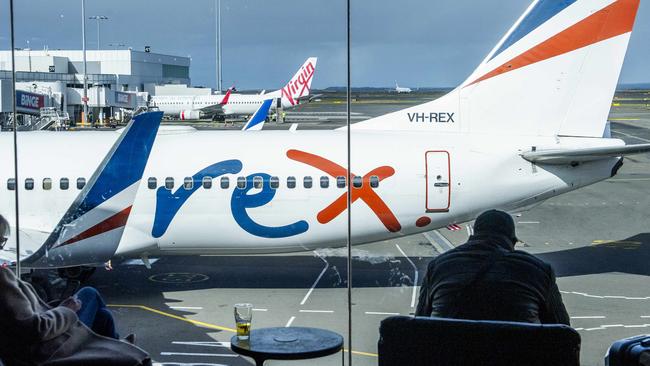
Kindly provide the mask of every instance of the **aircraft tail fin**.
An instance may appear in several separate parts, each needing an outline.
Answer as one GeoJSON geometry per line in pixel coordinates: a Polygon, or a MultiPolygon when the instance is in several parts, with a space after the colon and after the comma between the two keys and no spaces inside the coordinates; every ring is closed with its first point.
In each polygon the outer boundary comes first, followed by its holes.
{"type": "Polygon", "coordinates": [[[249,120],[245,125],[242,130],[245,131],[258,131],[262,129],[267,117],[273,101],[273,99],[267,99],[262,103],[258,109],[249,120]]]}
{"type": "Polygon", "coordinates": [[[151,112],[136,115],[121,134],[107,155],[42,246],[35,253],[24,259],[25,266],[32,268],[64,267],[104,263],[112,258],[118,246],[127,221],[162,118],[163,112],[151,112]]]}
{"type": "Polygon", "coordinates": [[[640,0],[535,0],[521,17],[464,83],[440,99],[358,124],[355,128],[368,129],[397,129],[509,135],[603,137],[611,103],[623,63],[640,0]]]}
{"type": "Polygon", "coordinates": [[[221,106],[228,104],[229,99],[232,91],[234,88],[234,86],[227,90],[227,92],[220,103],[221,106]]]}
{"type": "Polygon", "coordinates": [[[308,97],[311,91],[311,86],[316,69],[317,61],[317,57],[309,57],[287,84],[286,86],[281,89],[281,93],[282,99],[292,106],[299,104],[300,99],[303,98],[308,97]]]}

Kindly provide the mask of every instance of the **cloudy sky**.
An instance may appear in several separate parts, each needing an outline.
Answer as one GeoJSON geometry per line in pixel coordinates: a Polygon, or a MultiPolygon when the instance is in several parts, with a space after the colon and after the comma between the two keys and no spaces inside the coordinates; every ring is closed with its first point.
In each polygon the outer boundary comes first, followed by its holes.
{"type": "MultiPolygon", "coordinates": [[[[463,80],[491,49],[529,4],[530,0],[495,0],[487,1],[465,0],[352,0],[352,69],[354,86],[391,86],[397,80],[401,85],[415,87],[454,86],[463,80]]],[[[222,0],[223,76],[225,85],[234,83],[241,89],[269,89],[283,86],[308,56],[320,57],[313,87],[320,88],[345,84],[345,2],[341,0],[222,0]]],[[[156,52],[192,57],[191,78],[194,85],[215,86],[215,0],[86,0],[86,16],[103,15],[110,18],[101,25],[101,48],[117,48],[108,44],[123,44],[141,51],[147,44],[156,52]]],[[[37,49],[81,49],[81,0],[16,0],[16,46],[37,49]]],[[[624,83],[650,83],[650,0],[643,0],[620,81],[624,83]]],[[[0,0],[0,47],[9,50],[8,0],[0,0]]],[[[87,45],[90,50],[97,47],[97,29],[95,20],[87,20],[87,45]]]]}

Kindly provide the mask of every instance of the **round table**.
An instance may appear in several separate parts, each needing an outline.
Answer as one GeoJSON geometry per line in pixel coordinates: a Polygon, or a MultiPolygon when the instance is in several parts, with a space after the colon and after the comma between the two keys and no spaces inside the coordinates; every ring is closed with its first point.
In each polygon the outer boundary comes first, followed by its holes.
{"type": "Polygon", "coordinates": [[[239,354],[253,358],[258,366],[262,366],[266,360],[299,360],[316,358],[334,354],[343,350],[343,337],[337,333],[322,329],[315,328],[295,327],[284,328],[277,327],[251,330],[249,340],[241,340],[236,336],[231,337],[231,350],[239,354]]]}

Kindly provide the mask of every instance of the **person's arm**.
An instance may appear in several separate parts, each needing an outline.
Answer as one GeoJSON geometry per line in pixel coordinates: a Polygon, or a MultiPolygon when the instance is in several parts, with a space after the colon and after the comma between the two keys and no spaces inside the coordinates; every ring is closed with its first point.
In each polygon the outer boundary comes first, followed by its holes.
{"type": "Polygon", "coordinates": [[[546,299],[546,314],[540,319],[542,323],[555,324],[564,324],[570,326],[570,318],[563,302],[558,286],[557,286],[555,274],[553,268],[549,266],[550,270],[550,281],[549,288],[546,299]]]}
{"type": "Polygon", "coordinates": [[[430,281],[429,276],[433,272],[432,267],[433,262],[431,262],[427,268],[427,272],[424,277],[420,290],[420,295],[415,314],[417,316],[431,316],[432,308],[431,300],[429,294],[430,281]]]}
{"type": "Polygon", "coordinates": [[[77,315],[70,309],[66,307],[58,307],[42,312],[34,312],[32,309],[32,304],[26,295],[19,286],[16,278],[12,272],[6,268],[0,271],[0,315],[0,319],[1,329],[6,332],[10,332],[23,341],[28,342],[38,342],[50,340],[66,332],[77,320],[77,315]]]}

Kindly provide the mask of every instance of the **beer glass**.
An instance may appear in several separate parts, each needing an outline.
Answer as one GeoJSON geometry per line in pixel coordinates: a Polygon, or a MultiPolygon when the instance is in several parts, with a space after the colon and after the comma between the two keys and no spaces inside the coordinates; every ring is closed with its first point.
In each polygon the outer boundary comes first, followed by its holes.
{"type": "Polygon", "coordinates": [[[251,323],[252,319],[252,304],[248,303],[243,303],[234,305],[234,313],[236,324],[237,333],[238,339],[243,340],[247,340],[249,339],[251,323]]]}

